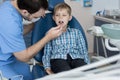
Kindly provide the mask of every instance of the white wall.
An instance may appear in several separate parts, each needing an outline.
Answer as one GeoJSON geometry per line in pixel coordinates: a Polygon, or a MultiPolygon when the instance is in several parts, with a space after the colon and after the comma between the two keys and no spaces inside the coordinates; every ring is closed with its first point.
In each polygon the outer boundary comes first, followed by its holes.
{"type": "Polygon", "coordinates": [[[119,9],[120,2],[119,4],[119,2],[120,0],[93,0],[92,14],[93,14],[97,13],[95,12],[99,10],[110,9],[119,9]]]}
{"type": "Polygon", "coordinates": [[[102,10],[107,9],[109,8],[110,10],[111,8],[114,9],[116,8],[117,10],[119,7],[119,3],[118,5],[119,0],[93,0],[93,7],[91,7],[87,8],[83,7],[83,0],[76,0],[78,1],[72,0],[66,0],[64,1],[70,5],[72,9],[72,13],[77,19],[81,24],[85,32],[87,38],[89,50],[89,53],[93,53],[93,36],[89,34],[86,32],[88,28],[92,27],[94,24],[94,19],[93,15],[97,12],[96,11],[100,10],[104,9],[102,10]]]}

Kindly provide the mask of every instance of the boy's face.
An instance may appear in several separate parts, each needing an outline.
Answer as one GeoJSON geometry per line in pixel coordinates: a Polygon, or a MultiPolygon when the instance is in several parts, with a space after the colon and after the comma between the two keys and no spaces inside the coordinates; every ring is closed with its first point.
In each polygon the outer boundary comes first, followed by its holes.
{"type": "Polygon", "coordinates": [[[69,14],[66,9],[60,9],[58,10],[57,10],[53,16],[53,18],[57,25],[62,25],[61,28],[62,26],[64,30],[65,28],[66,30],[68,22],[71,20],[72,16],[70,15],[69,14]]]}

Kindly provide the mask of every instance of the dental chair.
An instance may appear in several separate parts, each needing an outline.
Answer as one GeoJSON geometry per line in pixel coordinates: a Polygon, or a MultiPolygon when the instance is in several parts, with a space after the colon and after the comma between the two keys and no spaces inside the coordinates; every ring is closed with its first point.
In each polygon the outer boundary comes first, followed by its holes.
{"type": "MultiPolygon", "coordinates": [[[[47,15],[43,18],[41,17],[35,24],[35,26],[32,33],[32,38],[31,43],[34,44],[44,37],[46,32],[52,27],[55,27],[56,25],[52,18],[52,15],[54,14],[52,14],[54,6],[59,3],[63,3],[65,1],[63,0],[48,0],[49,8],[47,9],[51,12],[45,14],[47,15]]],[[[39,64],[34,64],[32,71],[33,75],[34,78],[37,79],[35,78],[40,78],[46,75],[46,71],[45,73],[43,66],[42,65],[42,57],[44,53],[44,48],[40,51],[39,52],[34,58],[38,63],[41,63],[39,64]]],[[[72,19],[69,23],[70,27],[76,28],[80,30],[81,31],[86,42],[86,47],[88,48],[86,37],[83,29],[80,24],[76,19],[75,17],[72,17],[72,19]]]]}

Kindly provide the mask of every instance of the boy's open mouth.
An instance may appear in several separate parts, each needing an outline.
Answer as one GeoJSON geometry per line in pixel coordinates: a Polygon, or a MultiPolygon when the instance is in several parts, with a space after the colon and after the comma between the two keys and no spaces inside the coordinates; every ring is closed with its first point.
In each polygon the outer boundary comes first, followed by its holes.
{"type": "Polygon", "coordinates": [[[64,22],[63,21],[59,21],[59,24],[63,24],[64,22]]]}

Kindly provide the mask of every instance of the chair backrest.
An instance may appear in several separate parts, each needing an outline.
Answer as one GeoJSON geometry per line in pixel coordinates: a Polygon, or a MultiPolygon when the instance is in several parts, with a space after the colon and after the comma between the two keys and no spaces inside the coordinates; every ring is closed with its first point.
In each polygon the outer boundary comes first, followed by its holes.
{"type": "MultiPolygon", "coordinates": [[[[34,29],[32,33],[32,42],[31,40],[32,44],[33,44],[37,42],[44,37],[46,32],[52,27],[56,26],[55,22],[53,21],[52,16],[54,14],[50,13],[47,13],[45,17],[44,18],[40,18],[40,20],[35,23],[35,25],[34,29]]],[[[87,45],[87,42],[85,34],[83,29],[80,24],[75,18],[74,16],[71,21],[70,21],[68,25],[71,27],[79,29],[81,31],[86,42],[86,46],[88,49],[87,45]]],[[[49,6],[48,10],[49,9],[51,11],[53,11],[54,6],[59,3],[63,3],[65,1],[63,0],[48,0],[49,6]]],[[[42,57],[44,52],[44,48],[41,50],[40,50],[38,54],[34,57],[36,59],[34,60],[38,60],[37,61],[42,63],[42,57]]]]}

